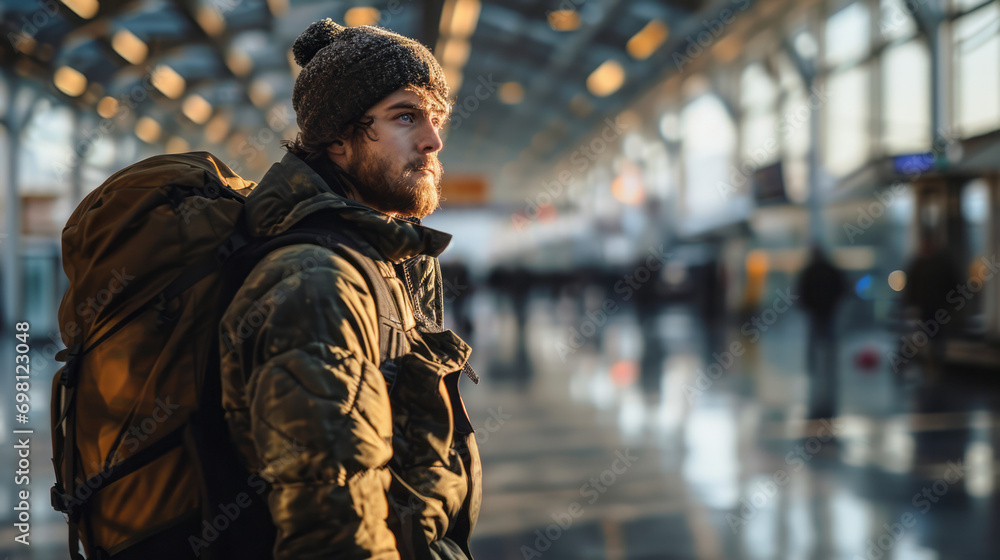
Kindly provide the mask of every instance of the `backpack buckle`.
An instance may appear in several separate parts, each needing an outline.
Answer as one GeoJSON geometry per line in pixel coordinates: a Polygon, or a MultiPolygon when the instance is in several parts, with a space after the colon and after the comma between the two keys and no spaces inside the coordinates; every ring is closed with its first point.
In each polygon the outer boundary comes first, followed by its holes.
{"type": "Polygon", "coordinates": [[[53,509],[72,518],[77,512],[74,504],[75,499],[68,495],[60,484],[56,483],[50,488],[50,499],[53,509]]]}

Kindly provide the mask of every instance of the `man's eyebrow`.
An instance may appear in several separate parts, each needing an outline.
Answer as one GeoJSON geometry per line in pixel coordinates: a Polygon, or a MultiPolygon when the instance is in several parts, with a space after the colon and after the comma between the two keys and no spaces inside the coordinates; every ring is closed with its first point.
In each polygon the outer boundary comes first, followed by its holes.
{"type": "Polygon", "coordinates": [[[403,101],[395,104],[385,109],[387,111],[391,111],[399,109],[409,109],[419,111],[426,111],[426,108],[422,106],[409,101],[403,101]]]}

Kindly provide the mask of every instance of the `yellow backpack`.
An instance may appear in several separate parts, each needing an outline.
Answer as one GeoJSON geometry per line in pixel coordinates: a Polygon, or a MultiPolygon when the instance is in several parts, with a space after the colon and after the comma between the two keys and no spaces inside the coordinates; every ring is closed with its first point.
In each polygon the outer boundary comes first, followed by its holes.
{"type": "Polygon", "coordinates": [[[267,483],[244,468],[228,435],[220,404],[217,325],[235,289],[228,274],[241,266],[234,257],[249,243],[242,227],[243,200],[256,184],[243,179],[209,152],[155,156],[119,171],[83,200],[62,230],[63,266],[71,284],[59,308],[60,331],[67,348],[56,357],[66,362],[53,381],[52,408],[53,454],[57,482],[51,493],[53,507],[68,516],[71,557],[79,559],[79,540],[90,558],[269,558],[275,532],[262,495],[267,483]]]}

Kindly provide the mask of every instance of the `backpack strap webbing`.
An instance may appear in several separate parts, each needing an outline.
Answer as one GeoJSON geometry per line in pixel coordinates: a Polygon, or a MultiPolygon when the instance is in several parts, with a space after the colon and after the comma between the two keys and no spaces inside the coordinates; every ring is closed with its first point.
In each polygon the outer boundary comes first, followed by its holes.
{"type": "Polygon", "coordinates": [[[349,262],[365,279],[375,303],[379,325],[379,353],[382,372],[390,383],[395,380],[395,366],[392,359],[396,352],[403,329],[403,322],[388,284],[371,258],[361,253],[357,248],[358,242],[346,233],[335,229],[323,229],[307,227],[296,227],[260,247],[259,252],[269,253],[281,247],[302,243],[315,244],[331,250],[349,262]]]}

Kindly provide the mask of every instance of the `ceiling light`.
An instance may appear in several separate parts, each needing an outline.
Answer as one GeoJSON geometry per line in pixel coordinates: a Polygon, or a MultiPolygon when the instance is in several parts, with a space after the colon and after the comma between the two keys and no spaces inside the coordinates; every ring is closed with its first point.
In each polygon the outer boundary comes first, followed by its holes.
{"type": "Polygon", "coordinates": [[[207,6],[203,5],[198,10],[196,16],[197,22],[208,35],[214,37],[219,35],[225,30],[225,21],[224,17],[218,9],[212,6],[207,6]]]}
{"type": "Polygon", "coordinates": [[[468,40],[464,38],[453,37],[446,42],[441,54],[441,61],[443,65],[448,66],[461,67],[465,65],[469,57],[471,48],[468,40]]]}
{"type": "Polygon", "coordinates": [[[115,116],[119,107],[118,101],[114,97],[106,96],[99,101],[97,105],[97,112],[102,118],[109,119],[115,116]]]}
{"type": "Polygon", "coordinates": [[[603,63],[592,72],[588,77],[586,83],[588,90],[594,95],[598,97],[604,97],[610,95],[615,92],[623,85],[625,78],[625,72],[621,64],[614,60],[608,60],[603,63]]]}
{"type": "Polygon", "coordinates": [[[272,100],[274,94],[272,86],[267,82],[261,79],[257,79],[250,85],[249,96],[254,105],[259,108],[262,107],[272,100]]]}
{"type": "Polygon", "coordinates": [[[23,54],[30,55],[33,53],[37,44],[34,38],[23,31],[22,31],[17,34],[11,33],[7,37],[15,49],[15,50],[23,54]]]}
{"type": "Polygon", "coordinates": [[[170,99],[177,99],[183,94],[186,84],[184,78],[171,68],[165,64],[161,64],[154,69],[151,78],[153,86],[170,99]]]}
{"type": "Polygon", "coordinates": [[[344,20],[347,26],[353,27],[377,24],[380,18],[380,11],[372,7],[355,7],[350,9],[345,13],[344,20]]]}
{"type": "Polygon", "coordinates": [[[184,153],[190,151],[190,145],[186,140],[180,137],[174,136],[169,139],[166,144],[165,152],[169,154],[184,153]]]}
{"type": "Polygon", "coordinates": [[[113,49],[124,59],[133,65],[139,65],[145,60],[148,54],[148,46],[139,38],[127,29],[122,29],[114,34],[111,44],[113,49]]]}
{"type": "Polygon", "coordinates": [[[99,9],[99,5],[97,0],[61,0],[63,4],[83,19],[91,19],[96,15],[99,9]]]}
{"type": "Polygon", "coordinates": [[[273,17],[280,17],[284,15],[288,11],[289,7],[289,0],[267,0],[268,7],[273,17]]]}
{"type": "Polygon", "coordinates": [[[633,58],[642,60],[648,58],[662,45],[669,35],[668,27],[661,21],[653,19],[637,33],[627,42],[626,47],[627,51],[633,58]]]}
{"type": "Polygon", "coordinates": [[[252,70],[253,62],[249,55],[241,50],[234,49],[229,52],[226,58],[227,67],[232,71],[234,75],[242,77],[247,75],[252,70]]]}
{"type": "Polygon", "coordinates": [[[579,14],[576,10],[566,9],[564,10],[557,10],[550,12],[547,17],[548,22],[551,28],[556,31],[573,31],[578,29],[580,25],[580,19],[579,14]]]}
{"type": "Polygon", "coordinates": [[[205,123],[211,115],[213,109],[211,104],[201,96],[193,93],[186,98],[182,106],[182,113],[195,123],[200,125],[205,123]]]}
{"type": "Polygon", "coordinates": [[[520,103],[524,97],[524,87],[518,82],[513,81],[502,84],[499,90],[499,97],[502,102],[509,105],[514,105],[520,103]]]}
{"type": "Polygon", "coordinates": [[[56,87],[65,94],[74,97],[80,96],[87,88],[87,78],[80,72],[68,66],[63,66],[56,71],[53,80],[56,87]]]}
{"type": "Polygon", "coordinates": [[[148,144],[153,144],[158,140],[161,133],[161,128],[158,122],[148,116],[143,116],[137,121],[135,129],[136,136],[148,144]]]}
{"type": "Polygon", "coordinates": [[[442,13],[442,18],[440,28],[442,34],[461,37],[470,37],[474,32],[479,18],[481,7],[479,0],[446,0],[442,13]]]}

